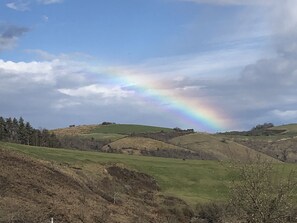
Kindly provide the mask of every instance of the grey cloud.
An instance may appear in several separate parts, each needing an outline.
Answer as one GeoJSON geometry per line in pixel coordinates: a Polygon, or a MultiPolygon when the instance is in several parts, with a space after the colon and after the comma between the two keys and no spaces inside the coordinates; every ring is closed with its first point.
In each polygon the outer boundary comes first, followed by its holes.
{"type": "Polygon", "coordinates": [[[13,48],[16,44],[18,40],[18,38],[25,34],[25,33],[29,31],[29,29],[25,27],[21,27],[12,25],[3,25],[1,26],[0,27],[0,51],[7,49],[13,48]]]}
{"type": "Polygon", "coordinates": [[[25,33],[29,31],[29,29],[24,27],[10,26],[8,27],[6,27],[3,31],[1,35],[2,38],[12,38],[19,37],[25,33]]]}

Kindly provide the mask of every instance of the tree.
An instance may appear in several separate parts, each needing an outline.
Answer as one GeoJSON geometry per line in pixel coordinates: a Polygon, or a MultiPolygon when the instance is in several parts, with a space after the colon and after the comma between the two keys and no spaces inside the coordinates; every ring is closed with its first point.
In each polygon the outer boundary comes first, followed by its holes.
{"type": "Polygon", "coordinates": [[[24,121],[25,120],[21,117],[20,116],[18,123],[18,141],[22,144],[28,144],[28,135],[27,131],[24,121]]]}
{"type": "Polygon", "coordinates": [[[29,145],[34,145],[33,142],[33,136],[34,130],[29,122],[26,122],[25,128],[26,130],[27,136],[27,140],[26,144],[29,145]]]}
{"type": "Polygon", "coordinates": [[[11,141],[14,142],[19,142],[18,137],[19,123],[17,119],[15,118],[13,118],[11,128],[10,127],[11,131],[11,135],[10,133],[11,139],[11,141]]]}
{"type": "Polygon", "coordinates": [[[0,140],[1,140],[5,139],[6,135],[5,134],[5,121],[3,117],[0,117],[0,140]]]}
{"type": "Polygon", "coordinates": [[[256,161],[243,164],[237,164],[233,166],[238,172],[239,179],[237,181],[233,181],[231,188],[231,196],[230,205],[236,213],[236,217],[244,222],[253,223],[282,223],[289,222],[289,217],[293,208],[293,204],[292,199],[293,191],[296,186],[296,176],[295,172],[291,172],[288,174],[280,174],[271,162],[260,160],[259,157],[256,161]]]}

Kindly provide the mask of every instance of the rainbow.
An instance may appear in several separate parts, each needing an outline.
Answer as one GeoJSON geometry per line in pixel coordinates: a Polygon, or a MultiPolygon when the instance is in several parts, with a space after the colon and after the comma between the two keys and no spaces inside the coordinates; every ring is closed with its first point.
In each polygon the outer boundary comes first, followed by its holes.
{"type": "Polygon", "coordinates": [[[108,68],[101,68],[95,65],[91,67],[91,71],[96,74],[106,75],[111,77],[113,81],[134,90],[141,97],[147,101],[145,102],[151,103],[159,107],[159,109],[165,110],[179,119],[187,123],[187,126],[193,126],[196,130],[201,131],[201,130],[206,131],[216,132],[230,129],[232,124],[222,110],[211,105],[198,98],[195,99],[172,93],[168,91],[164,91],[164,85],[162,85],[160,80],[154,80],[151,75],[142,71],[131,69],[114,67],[108,68]]]}

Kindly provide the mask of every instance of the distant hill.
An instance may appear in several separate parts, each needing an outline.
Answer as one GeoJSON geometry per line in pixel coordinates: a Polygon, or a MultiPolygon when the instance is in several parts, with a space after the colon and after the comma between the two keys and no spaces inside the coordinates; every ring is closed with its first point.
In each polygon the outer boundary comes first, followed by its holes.
{"type": "Polygon", "coordinates": [[[283,134],[289,136],[289,135],[293,136],[297,136],[297,124],[286,124],[288,125],[283,125],[277,126],[270,128],[273,130],[284,130],[283,134]]]}
{"type": "Polygon", "coordinates": [[[60,135],[71,135],[80,136],[84,138],[87,138],[99,140],[107,140],[114,141],[132,134],[148,133],[165,132],[170,132],[174,131],[173,129],[161,127],[141,125],[127,124],[111,124],[105,125],[99,124],[101,125],[86,125],[74,126],[66,128],[63,128],[52,130],[55,134],[60,135]]]}
{"type": "Polygon", "coordinates": [[[253,149],[247,147],[239,144],[235,142],[227,140],[222,137],[217,137],[213,135],[204,133],[195,133],[179,137],[173,138],[170,142],[176,145],[187,149],[196,152],[202,152],[207,155],[208,159],[227,160],[240,160],[244,161],[250,159],[252,159],[259,155],[265,159],[274,160],[274,159],[264,154],[258,152],[253,149]]]}
{"type": "Polygon", "coordinates": [[[263,129],[262,131],[258,131],[257,134],[251,134],[247,132],[230,132],[218,134],[217,136],[224,137],[229,140],[233,141],[250,148],[260,152],[264,153],[281,161],[286,162],[297,163],[297,124],[286,124],[288,125],[283,125],[271,127],[267,129],[263,129]]]}
{"type": "Polygon", "coordinates": [[[56,135],[68,135],[77,136],[83,139],[98,140],[104,142],[102,148],[96,147],[98,151],[104,152],[121,153],[136,155],[153,156],[186,159],[215,160],[246,160],[249,158],[254,157],[258,154],[264,157],[269,158],[268,156],[263,154],[259,151],[255,151],[254,148],[250,148],[243,144],[236,143],[232,140],[225,139],[224,136],[201,133],[195,133],[191,130],[172,129],[153,126],[137,125],[119,124],[92,125],[74,126],[68,128],[53,130],[56,135]]]}

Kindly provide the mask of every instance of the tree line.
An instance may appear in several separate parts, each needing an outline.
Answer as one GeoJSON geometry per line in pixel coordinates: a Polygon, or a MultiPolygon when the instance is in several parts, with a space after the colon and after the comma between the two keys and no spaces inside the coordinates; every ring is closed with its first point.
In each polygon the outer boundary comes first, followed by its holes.
{"type": "Polygon", "coordinates": [[[29,122],[25,122],[23,118],[21,116],[19,119],[8,117],[10,118],[5,118],[0,116],[0,141],[4,141],[8,142],[17,143],[35,146],[54,147],[59,147],[61,146],[59,141],[56,135],[55,134],[50,132],[46,129],[37,129],[33,128],[29,122]]]}
{"type": "Polygon", "coordinates": [[[101,148],[109,142],[104,140],[86,139],[82,138],[73,136],[60,136],[53,133],[46,129],[37,129],[33,128],[29,122],[25,122],[21,116],[19,119],[13,118],[5,118],[0,116],[0,141],[22,144],[33,146],[49,147],[54,148],[63,148],[83,150],[92,150],[101,151],[101,148]]]}

